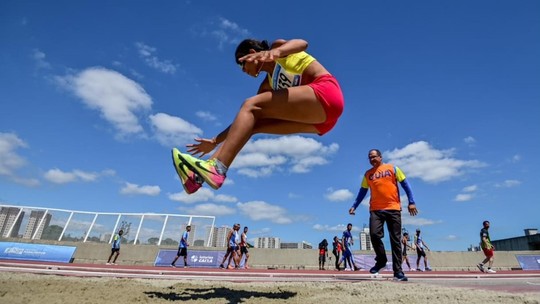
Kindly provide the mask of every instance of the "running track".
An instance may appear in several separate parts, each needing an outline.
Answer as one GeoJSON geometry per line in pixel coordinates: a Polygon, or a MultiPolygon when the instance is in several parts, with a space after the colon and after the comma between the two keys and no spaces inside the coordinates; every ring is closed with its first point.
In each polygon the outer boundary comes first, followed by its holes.
{"type": "MultiPolygon", "coordinates": [[[[358,282],[370,280],[392,280],[393,276],[392,272],[383,272],[375,277],[365,270],[351,272],[328,270],[324,271],[310,270],[284,270],[246,269],[230,270],[207,268],[180,268],[128,265],[111,265],[89,264],[18,261],[10,260],[0,260],[0,272],[11,272],[58,275],[82,277],[105,277],[151,279],[190,280],[245,282],[345,282],[358,282]]],[[[514,293],[534,293],[540,297],[540,271],[499,271],[495,274],[487,274],[476,271],[442,271],[420,272],[406,272],[410,282],[447,286],[492,290],[514,293]]]]}

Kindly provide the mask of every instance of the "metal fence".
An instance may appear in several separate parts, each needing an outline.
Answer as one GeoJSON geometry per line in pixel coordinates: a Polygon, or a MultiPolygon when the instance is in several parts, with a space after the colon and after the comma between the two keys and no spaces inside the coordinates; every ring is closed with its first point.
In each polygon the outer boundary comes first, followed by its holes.
{"type": "Polygon", "coordinates": [[[92,212],[25,206],[7,205],[0,204],[0,238],[14,238],[62,241],[81,242],[111,243],[114,236],[121,228],[124,232],[121,242],[129,244],[166,245],[178,245],[179,240],[187,225],[191,225],[191,230],[188,242],[192,245],[207,247],[213,246],[212,241],[214,232],[215,216],[168,214],[144,213],[118,213],[92,212]]]}

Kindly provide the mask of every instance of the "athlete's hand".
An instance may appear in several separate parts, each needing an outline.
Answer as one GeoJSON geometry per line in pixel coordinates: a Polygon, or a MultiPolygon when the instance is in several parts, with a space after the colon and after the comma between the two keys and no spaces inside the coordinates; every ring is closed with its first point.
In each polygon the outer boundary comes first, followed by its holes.
{"type": "Polygon", "coordinates": [[[416,205],[414,204],[409,204],[408,207],[409,214],[412,216],[414,216],[418,214],[418,210],[416,209],[416,205]]]}
{"type": "Polygon", "coordinates": [[[280,52],[276,49],[272,49],[270,50],[260,51],[255,53],[251,53],[244,56],[238,59],[241,62],[254,62],[258,64],[260,62],[272,62],[276,59],[280,57],[280,52]]]}
{"type": "Polygon", "coordinates": [[[188,144],[186,145],[188,153],[189,153],[195,156],[201,157],[207,154],[213,150],[217,145],[215,139],[195,138],[196,144],[188,144]]]}
{"type": "Polygon", "coordinates": [[[354,208],[350,208],[349,210],[349,214],[351,215],[355,215],[355,209],[354,208]]]}

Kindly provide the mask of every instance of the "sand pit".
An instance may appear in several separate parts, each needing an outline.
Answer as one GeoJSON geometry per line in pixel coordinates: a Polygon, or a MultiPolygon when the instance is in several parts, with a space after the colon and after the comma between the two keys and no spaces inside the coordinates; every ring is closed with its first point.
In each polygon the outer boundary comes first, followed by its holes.
{"type": "Polygon", "coordinates": [[[540,303],[540,293],[528,293],[524,294],[461,288],[454,288],[414,282],[370,281],[329,283],[325,282],[275,282],[239,283],[195,280],[183,281],[149,279],[97,278],[0,272],[0,303],[169,303],[173,301],[192,303],[353,303],[428,303],[432,304],[463,303],[540,303]]]}

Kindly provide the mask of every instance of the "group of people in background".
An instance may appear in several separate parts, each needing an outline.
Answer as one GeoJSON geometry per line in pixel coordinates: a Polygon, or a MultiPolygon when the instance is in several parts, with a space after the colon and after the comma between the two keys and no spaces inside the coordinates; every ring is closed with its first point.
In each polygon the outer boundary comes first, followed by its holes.
{"type": "Polygon", "coordinates": [[[219,267],[223,269],[237,269],[241,268],[241,263],[244,256],[245,256],[245,260],[243,266],[244,269],[249,269],[248,261],[249,259],[249,252],[248,248],[249,246],[247,238],[248,226],[244,227],[243,231],[239,236],[239,232],[241,225],[237,223],[233,225],[233,229],[229,232],[226,239],[227,241],[227,250],[219,267]],[[224,265],[227,260],[227,266],[224,265]]]}
{"type": "MultiPolygon", "coordinates": [[[[371,194],[369,208],[370,215],[369,220],[370,235],[372,246],[375,252],[375,265],[368,270],[372,274],[378,274],[381,269],[385,268],[388,261],[383,240],[385,223],[389,234],[392,258],[392,268],[395,281],[407,281],[408,279],[403,272],[402,263],[406,262],[410,270],[412,270],[407,256],[408,240],[408,233],[402,234],[401,203],[398,184],[402,187],[406,194],[408,201],[407,209],[411,216],[416,216],[419,212],[410,186],[403,171],[395,165],[384,163],[381,152],[376,148],[368,151],[368,159],[372,167],[365,172],[356,200],[349,210],[349,215],[355,215],[355,211],[370,190],[371,194]]],[[[248,269],[248,262],[249,256],[247,238],[248,227],[244,227],[244,232],[239,236],[240,224],[235,224],[227,237],[227,251],[219,268],[238,269],[244,254],[246,258],[244,268],[248,269]]],[[[344,263],[344,269],[360,270],[355,264],[351,249],[355,241],[351,233],[353,224],[349,223],[341,238],[334,236],[332,253],[335,257],[335,268],[341,271],[341,264],[344,263]]],[[[480,235],[481,239],[481,247],[486,257],[477,267],[483,272],[492,273],[496,272],[492,269],[494,248],[489,237],[489,221],[484,221],[480,235]]],[[[417,255],[416,270],[421,271],[431,271],[425,250],[430,250],[422,238],[420,229],[417,229],[414,241],[417,255]],[[423,270],[419,266],[423,257],[424,266],[423,270]]],[[[176,261],[180,256],[184,256],[184,267],[188,267],[187,262],[187,241],[191,226],[187,226],[180,242],[177,256],[171,264],[174,268],[176,261]]],[[[319,270],[325,269],[325,264],[328,253],[328,243],[325,238],[319,245],[319,270]]],[[[115,252],[114,264],[118,256],[120,243],[116,235],[109,261],[115,252]]]]}

